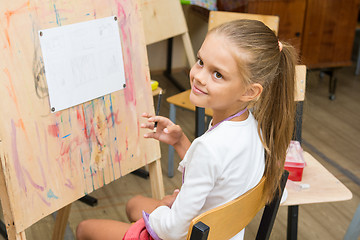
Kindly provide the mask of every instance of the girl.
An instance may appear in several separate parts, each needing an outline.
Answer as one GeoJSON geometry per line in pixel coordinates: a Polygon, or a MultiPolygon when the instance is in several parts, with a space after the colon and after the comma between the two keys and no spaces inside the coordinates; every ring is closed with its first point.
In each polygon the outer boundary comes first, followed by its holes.
{"type": "MultiPolygon", "coordinates": [[[[149,120],[141,127],[154,130],[154,122],[158,122],[156,131],[145,134],[145,138],[153,138],[172,145],[182,159],[179,168],[183,173],[183,184],[180,190],[175,190],[173,194],[165,197],[161,201],[140,196],[130,199],[126,208],[129,220],[138,222],[131,225],[114,221],[100,220],[86,220],[79,224],[77,231],[78,239],[120,239],[125,235],[124,239],[141,236],[141,239],[185,239],[190,222],[195,216],[236,198],[257,185],[264,174],[266,176],[265,191],[268,202],[272,199],[279,185],[287,149],[293,133],[294,111],[294,78],[296,59],[295,51],[291,46],[280,43],[274,33],[261,22],[252,20],[238,20],[219,26],[209,32],[198,53],[198,60],[190,72],[191,93],[190,100],[195,106],[213,109],[213,119],[207,132],[191,144],[180,128],[165,117],[142,115],[149,120]]],[[[243,239],[244,234],[243,230],[231,239],[243,239]]]]}

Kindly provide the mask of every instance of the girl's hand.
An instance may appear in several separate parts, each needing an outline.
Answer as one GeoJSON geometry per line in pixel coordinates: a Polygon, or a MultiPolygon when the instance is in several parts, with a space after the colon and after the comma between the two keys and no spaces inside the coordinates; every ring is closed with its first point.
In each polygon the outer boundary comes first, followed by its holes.
{"type": "Polygon", "coordinates": [[[154,132],[147,133],[143,136],[146,138],[153,138],[158,140],[167,144],[173,145],[173,146],[177,144],[183,136],[183,132],[180,126],[175,124],[167,118],[166,117],[158,116],[153,116],[147,113],[143,113],[142,116],[143,117],[148,119],[148,123],[141,124],[141,128],[146,128],[151,130],[155,130],[154,129],[155,122],[157,122],[156,132],[154,132]]]}
{"type": "Polygon", "coordinates": [[[180,190],[179,189],[175,189],[172,195],[168,195],[163,198],[160,202],[160,206],[164,205],[169,207],[170,208],[171,208],[180,190]]]}

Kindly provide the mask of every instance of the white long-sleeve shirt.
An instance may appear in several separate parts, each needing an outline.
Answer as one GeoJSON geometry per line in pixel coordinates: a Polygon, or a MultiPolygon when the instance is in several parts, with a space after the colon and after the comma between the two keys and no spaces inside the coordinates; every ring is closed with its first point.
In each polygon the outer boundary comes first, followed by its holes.
{"type": "MultiPolygon", "coordinates": [[[[211,131],[206,132],[205,134],[193,141],[184,158],[180,163],[179,170],[184,170],[183,184],[178,195],[171,208],[164,206],[159,207],[152,212],[149,217],[149,224],[153,231],[162,239],[167,240],[185,239],[192,219],[202,213],[232,200],[243,194],[258,184],[263,175],[265,166],[264,154],[264,150],[257,131],[257,123],[251,112],[245,121],[227,121],[223,122],[211,131]]],[[[244,230],[231,239],[243,239],[244,230]]]]}

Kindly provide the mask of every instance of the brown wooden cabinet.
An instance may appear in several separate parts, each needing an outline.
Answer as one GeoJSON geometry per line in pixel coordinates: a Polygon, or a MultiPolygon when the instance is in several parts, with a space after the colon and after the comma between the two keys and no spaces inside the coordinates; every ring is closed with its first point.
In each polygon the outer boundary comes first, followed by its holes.
{"type": "Polygon", "coordinates": [[[280,16],[279,35],[279,39],[288,41],[293,44],[298,50],[300,54],[302,63],[306,65],[310,68],[322,68],[352,65],[351,58],[359,7],[359,0],[263,0],[249,0],[246,12],[253,13],[276,15],[280,16]]]}

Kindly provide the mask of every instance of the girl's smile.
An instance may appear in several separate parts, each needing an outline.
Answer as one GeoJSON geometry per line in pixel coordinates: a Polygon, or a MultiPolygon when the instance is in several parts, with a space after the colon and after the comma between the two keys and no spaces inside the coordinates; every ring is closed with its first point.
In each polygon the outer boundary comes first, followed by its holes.
{"type": "Polygon", "coordinates": [[[207,93],[194,85],[193,84],[192,89],[193,93],[196,94],[207,94],[207,93]]]}

